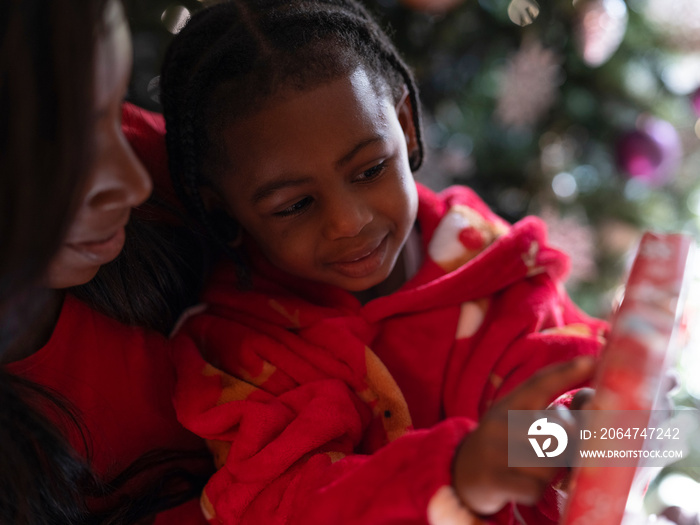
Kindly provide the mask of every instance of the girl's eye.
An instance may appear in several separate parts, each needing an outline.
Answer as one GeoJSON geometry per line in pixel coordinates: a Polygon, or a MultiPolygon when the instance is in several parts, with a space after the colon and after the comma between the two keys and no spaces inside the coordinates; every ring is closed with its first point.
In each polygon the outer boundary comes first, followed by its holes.
{"type": "Polygon", "coordinates": [[[363,182],[370,181],[376,178],[383,173],[387,166],[387,161],[384,161],[379,164],[370,168],[362,173],[358,178],[358,182],[363,182]]]}
{"type": "Polygon", "coordinates": [[[304,198],[285,209],[278,212],[273,213],[273,215],[283,217],[294,215],[300,213],[306,209],[310,205],[312,201],[312,197],[304,197],[304,198]]]}

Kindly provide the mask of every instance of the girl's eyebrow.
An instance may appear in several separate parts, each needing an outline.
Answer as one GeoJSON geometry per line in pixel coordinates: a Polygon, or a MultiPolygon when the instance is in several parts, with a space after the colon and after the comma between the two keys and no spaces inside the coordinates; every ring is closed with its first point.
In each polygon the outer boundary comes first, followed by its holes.
{"type": "Polygon", "coordinates": [[[360,142],[350,151],[339,160],[335,163],[337,167],[341,167],[351,161],[353,157],[357,154],[364,148],[374,143],[384,141],[388,138],[383,134],[377,134],[360,142]]]}
{"type": "Polygon", "coordinates": [[[252,196],[253,204],[255,204],[268,197],[275,192],[281,189],[299,186],[306,184],[313,180],[309,177],[294,179],[286,179],[282,178],[275,180],[273,180],[259,187],[252,196]]]}
{"type": "MultiPolygon", "coordinates": [[[[304,177],[302,178],[291,179],[282,178],[276,179],[262,185],[255,191],[252,199],[254,205],[268,197],[276,191],[290,187],[296,187],[313,181],[310,177],[304,177]]],[[[346,154],[336,162],[336,167],[341,167],[351,161],[361,150],[370,145],[375,143],[384,141],[387,139],[386,135],[380,133],[361,141],[357,144],[346,154]]]]}

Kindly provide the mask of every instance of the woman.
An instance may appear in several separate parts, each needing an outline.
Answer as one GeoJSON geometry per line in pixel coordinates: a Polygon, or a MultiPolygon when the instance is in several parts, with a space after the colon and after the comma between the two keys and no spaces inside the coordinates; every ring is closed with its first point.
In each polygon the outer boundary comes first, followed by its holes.
{"type": "MultiPolygon", "coordinates": [[[[151,182],[123,136],[120,128],[121,105],[131,70],[130,38],[121,5],[117,0],[0,0],[0,211],[0,513],[0,523],[130,523],[195,494],[200,464],[182,462],[183,451],[199,457],[202,443],[177,425],[169,400],[173,377],[167,340],[155,333],[125,326],[96,312],[64,290],[89,282],[103,265],[118,257],[125,241],[125,228],[133,207],[143,203],[151,192],[151,182]]],[[[202,521],[196,509],[160,516],[166,523],[202,521]]]]}

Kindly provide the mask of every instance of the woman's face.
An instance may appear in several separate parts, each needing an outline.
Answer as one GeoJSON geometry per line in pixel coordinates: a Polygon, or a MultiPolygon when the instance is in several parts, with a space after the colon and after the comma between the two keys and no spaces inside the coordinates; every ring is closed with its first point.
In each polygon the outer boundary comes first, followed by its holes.
{"type": "Polygon", "coordinates": [[[82,193],[82,198],[64,241],[49,266],[47,286],[54,289],[66,288],[86,283],[94,277],[100,266],[115,259],[122,249],[125,238],[125,226],[129,219],[131,208],[143,203],[151,192],[152,184],[145,170],[136,157],[122,133],[121,126],[121,105],[126,91],[131,69],[131,43],[128,29],[120,3],[116,0],[111,0],[105,10],[105,31],[98,39],[95,56],[96,61],[94,85],[95,89],[93,115],[93,142],[95,149],[91,171],[82,193]]]}

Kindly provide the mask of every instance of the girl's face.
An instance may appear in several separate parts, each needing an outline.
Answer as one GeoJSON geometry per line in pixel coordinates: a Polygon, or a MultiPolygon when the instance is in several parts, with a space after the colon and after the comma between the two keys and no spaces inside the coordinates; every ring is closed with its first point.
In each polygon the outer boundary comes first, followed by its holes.
{"type": "Polygon", "coordinates": [[[125,238],[124,228],[129,218],[131,208],[140,204],[149,196],[152,186],[147,174],[128,144],[121,131],[121,106],[126,90],[131,68],[131,46],[129,33],[120,2],[112,0],[105,9],[105,33],[98,39],[95,57],[95,106],[93,112],[94,158],[91,172],[83,190],[82,199],[64,242],[50,264],[48,275],[48,287],[56,289],[70,287],[86,283],[94,277],[100,266],[116,258],[123,246],[125,238]]]}
{"type": "Polygon", "coordinates": [[[366,290],[382,282],[390,275],[416,218],[417,195],[407,153],[417,146],[410,103],[406,95],[396,108],[389,97],[378,95],[364,69],[359,68],[351,74],[304,92],[289,91],[266,106],[259,112],[228,127],[224,138],[230,166],[218,179],[225,210],[239,221],[274,265],[296,276],[337,286],[353,292],[366,290]]]}

